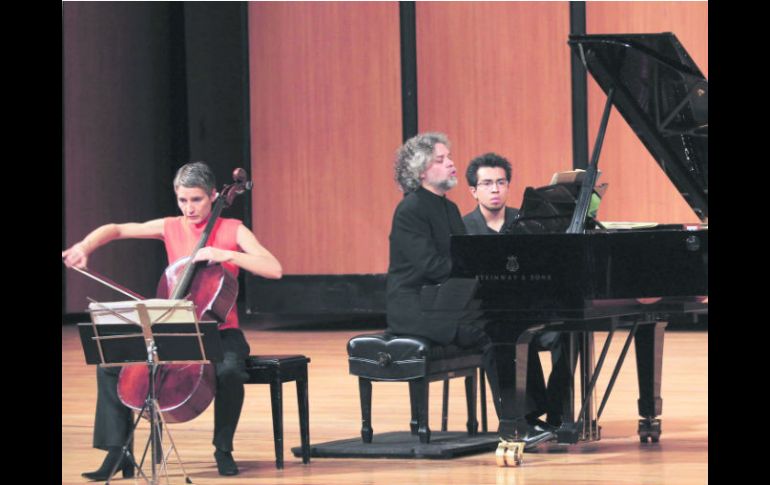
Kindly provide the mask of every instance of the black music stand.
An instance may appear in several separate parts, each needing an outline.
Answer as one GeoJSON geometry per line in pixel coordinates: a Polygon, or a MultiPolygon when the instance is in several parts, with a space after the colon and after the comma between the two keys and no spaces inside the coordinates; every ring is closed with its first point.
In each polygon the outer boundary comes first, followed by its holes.
{"type": "Polygon", "coordinates": [[[167,454],[163,455],[161,451],[162,428],[167,427],[159,407],[154,378],[159,364],[201,363],[218,362],[224,358],[216,322],[198,322],[193,303],[187,300],[153,300],[102,303],[93,301],[89,307],[92,322],[78,325],[86,363],[109,367],[145,363],[148,367],[149,390],[144,404],[137,417],[122,450],[122,455],[111,471],[106,484],[109,484],[124,456],[130,461],[145,481],[154,485],[159,483],[156,457],[160,455],[161,473],[165,472],[168,481],[167,457],[173,450],[187,483],[193,483],[186,473],[170,432],[166,429],[171,446],[167,454]],[[141,464],[137,464],[129,446],[142,415],[150,421],[150,435],[142,456],[141,464]],[[151,451],[151,478],[147,477],[141,467],[149,447],[151,451]]]}
{"type": "MultiPolygon", "coordinates": [[[[570,224],[575,210],[581,182],[569,182],[553,184],[537,188],[527,187],[517,216],[509,227],[508,232],[514,234],[528,234],[565,233],[570,224]]],[[[592,207],[597,207],[607,188],[607,183],[595,187],[592,193],[592,207]]],[[[602,227],[595,217],[589,212],[586,222],[588,228],[602,227]]]]}

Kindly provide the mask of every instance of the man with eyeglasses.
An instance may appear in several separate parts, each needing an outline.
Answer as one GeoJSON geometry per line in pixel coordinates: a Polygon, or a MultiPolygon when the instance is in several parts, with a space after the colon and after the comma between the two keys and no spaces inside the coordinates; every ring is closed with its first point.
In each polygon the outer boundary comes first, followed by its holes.
{"type": "Polygon", "coordinates": [[[466,176],[472,196],[479,202],[476,209],[462,218],[468,234],[491,234],[506,233],[518,213],[518,209],[505,206],[511,178],[511,165],[506,159],[494,153],[487,153],[472,160],[466,172],[466,176]]]}
{"type": "MultiPolygon", "coordinates": [[[[564,352],[567,335],[559,332],[550,331],[539,334],[530,346],[528,361],[527,392],[529,404],[526,419],[532,430],[530,434],[553,433],[561,423],[565,404],[569,400],[572,375],[564,352]],[[544,375],[537,351],[551,350],[553,368],[546,388],[544,375]],[[538,418],[547,412],[547,422],[538,418]]],[[[515,208],[507,207],[506,202],[512,174],[511,164],[503,157],[494,153],[486,153],[472,160],[466,172],[466,178],[471,193],[478,202],[478,208],[462,217],[468,235],[504,234],[508,232],[519,211],[515,208]]]]}

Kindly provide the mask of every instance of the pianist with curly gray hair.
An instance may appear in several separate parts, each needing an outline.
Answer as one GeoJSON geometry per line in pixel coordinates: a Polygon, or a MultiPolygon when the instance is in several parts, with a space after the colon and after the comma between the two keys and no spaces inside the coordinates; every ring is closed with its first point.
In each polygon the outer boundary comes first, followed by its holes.
{"type": "MultiPolygon", "coordinates": [[[[457,205],[445,196],[457,183],[457,171],[451,157],[449,140],[444,133],[423,133],[410,138],[397,150],[394,168],[396,180],[404,195],[395,210],[390,236],[390,257],[387,280],[386,312],[388,333],[394,335],[421,336],[442,345],[452,344],[465,349],[475,349],[483,354],[483,362],[489,381],[497,414],[501,415],[500,387],[492,342],[473,312],[468,310],[473,297],[473,286],[465,287],[446,283],[451,273],[450,239],[451,235],[465,235],[466,231],[457,205]],[[453,301],[461,310],[436,309],[432,301],[453,301]]],[[[524,439],[529,445],[548,437],[541,430],[530,430],[524,439]]]]}
{"type": "MultiPolygon", "coordinates": [[[[450,170],[454,170],[454,165],[448,157],[450,144],[445,134],[436,132],[419,134],[409,139],[397,150],[395,164],[395,179],[402,191],[407,194],[418,189],[422,183],[430,164],[440,161],[433,155],[437,145],[442,145],[446,154],[446,158],[451,164],[450,170]]],[[[451,174],[438,181],[443,192],[447,191],[456,185],[457,181],[455,174],[451,174]]]]}
{"type": "MultiPolygon", "coordinates": [[[[405,195],[396,208],[390,235],[390,261],[387,278],[387,332],[396,335],[422,336],[442,345],[452,344],[465,348],[473,348],[482,351],[496,409],[499,407],[499,388],[490,339],[482,329],[474,325],[463,310],[453,314],[442,312],[440,318],[436,313],[423,311],[422,303],[435,297],[436,285],[443,283],[449,278],[451,267],[449,249],[450,235],[466,233],[458,207],[444,195],[457,184],[456,169],[450,155],[448,138],[443,133],[423,133],[408,140],[396,151],[395,178],[405,195]]],[[[469,301],[473,295],[456,295],[469,301]]]]}

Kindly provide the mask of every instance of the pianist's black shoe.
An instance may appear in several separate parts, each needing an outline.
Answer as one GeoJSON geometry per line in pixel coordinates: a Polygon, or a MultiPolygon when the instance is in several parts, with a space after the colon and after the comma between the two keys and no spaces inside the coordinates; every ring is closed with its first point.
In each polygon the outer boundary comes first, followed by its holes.
{"type": "Polygon", "coordinates": [[[524,451],[528,451],[533,449],[542,443],[556,438],[555,430],[551,426],[544,422],[541,424],[529,425],[528,430],[523,439],[525,443],[524,451]],[[545,429],[546,426],[549,429],[545,429]]]}
{"type": "Polygon", "coordinates": [[[538,432],[547,431],[555,432],[558,427],[540,419],[534,418],[526,418],[527,422],[531,428],[538,432]]]}
{"type": "Polygon", "coordinates": [[[220,475],[227,476],[237,475],[239,472],[238,468],[232,456],[232,452],[227,452],[217,449],[214,454],[215,459],[217,464],[218,471],[220,475]]]}
{"type": "Polygon", "coordinates": [[[95,471],[82,473],[82,476],[87,479],[94,481],[104,481],[111,477],[109,475],[116,463],[120,460],[121,462],[117,469],[121,471],[123,478],[130,478],[134,477],[134,468],[131,462],[122,455],[122,447],[109,447],[108,453],[99,469],[95,471]]]}

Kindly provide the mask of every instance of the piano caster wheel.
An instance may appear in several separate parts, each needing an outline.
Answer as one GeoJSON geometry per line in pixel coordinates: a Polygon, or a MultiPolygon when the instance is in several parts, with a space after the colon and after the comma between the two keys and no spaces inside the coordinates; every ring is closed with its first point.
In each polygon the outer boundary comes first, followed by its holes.
{"type": "Polygon", "coordinates": [[[496,462],[498,467],[514,467],[519,466],[522,462],[525,443],[520,441],[518,442],[501,440],[496,451],[496,462]]]}
{"type": "Polygon", "coordinates": [[[648,439],[653,443],[658,443],[661,432],[661,423],[660,419],[649,418],[639,419],[639,426],[638,431],[641,443],[647,443],[648,439]]]}

